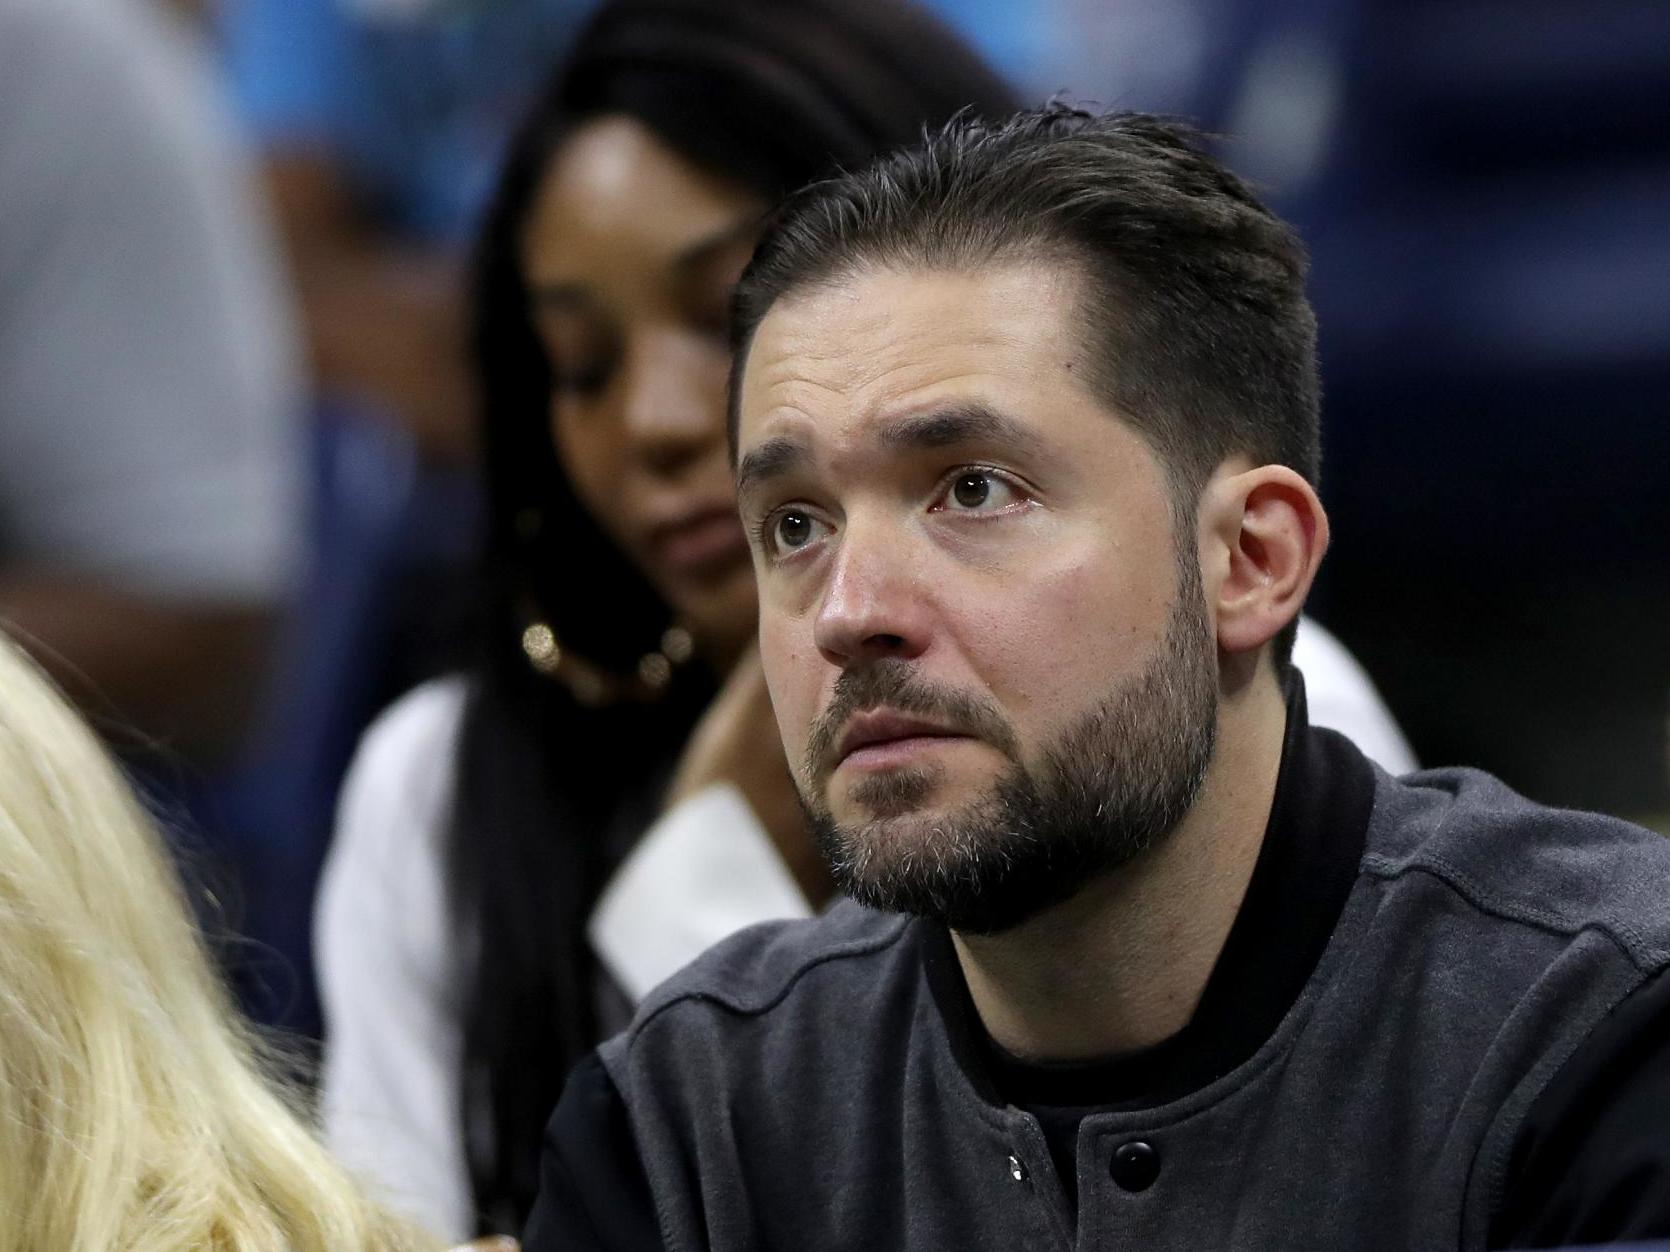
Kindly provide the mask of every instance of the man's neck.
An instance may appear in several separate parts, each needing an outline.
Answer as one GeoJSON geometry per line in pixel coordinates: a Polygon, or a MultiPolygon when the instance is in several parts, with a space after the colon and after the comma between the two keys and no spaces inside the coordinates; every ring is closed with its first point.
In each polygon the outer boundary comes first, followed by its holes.
{"type": "Polygon", "coordinates": [[[1114,1056],[1160,1043],[1188,1025],[1234,922],[1262,847],[1280,769],[1285,718],[1281,688],[1267,676],[1222,701],[1216,749],[1197,801],[1174,831],[1140,859],[1089,885],[1068,901],[1000,936],[954,935],[956,950],[973,1002],[988,1033],[1005,1052],[1030,1061],[1075,1061],[1114,1056]]]}

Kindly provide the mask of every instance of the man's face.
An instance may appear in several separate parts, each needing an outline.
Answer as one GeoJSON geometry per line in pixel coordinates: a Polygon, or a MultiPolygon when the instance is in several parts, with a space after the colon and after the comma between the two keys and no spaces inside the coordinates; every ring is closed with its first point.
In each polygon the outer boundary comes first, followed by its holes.
{"type": "Polygon", "coordinates": [[[1071,277],[1053,265],[1019,263],[970,272],[877,269],[779,301],[757,329],[739,392],[739,496],[759,578],[761,654],[785,746],[804,802],[844,888],[868,904],[934,916],[961,930],[1000,931],[1073,894],[1085,880],[1127,861],[1172,828],[1191,804],[1211,755],[1216,715],[1216,652],[1201,586],[1194,524],[1174,528],[1172,488],[1149,444],[1086,388],[1071,277]]]}

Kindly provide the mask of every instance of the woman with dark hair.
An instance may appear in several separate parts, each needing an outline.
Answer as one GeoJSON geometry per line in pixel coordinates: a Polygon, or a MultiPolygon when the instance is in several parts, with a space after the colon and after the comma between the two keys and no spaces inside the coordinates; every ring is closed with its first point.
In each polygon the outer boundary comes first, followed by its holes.
{"type": "MultiPolygon", "coordinates": [[[[320,908],[321,981],[329,1024],[324,1110],[333,1148],[384,1186],[389,1199],[448,1236],[519,1228],[533,1201],[540,1136],[571,1064],[625,1020],[647,989],[735,927],[821,905],[830,887],[800,819],[752,646],[756,602],[746,544],[732,503],[724,418],[728,294],[771,202],[836,165],[857,164],[968,107],[995,116],[1015,107],[1006,87],[945,27],[899,0],[617,0],[601,9],[513,148],[479,249],[475,301],[490,520],[484,638],[474,671],[411,692],[369,731],[350,776],[320,908]]],[[[1306,652],[1336,646],[1307,627],[1298,649],[1315,705],[1345,690],[1357,737],[1389,723],[1359,672],[1314,673],[1306,652]]]]}

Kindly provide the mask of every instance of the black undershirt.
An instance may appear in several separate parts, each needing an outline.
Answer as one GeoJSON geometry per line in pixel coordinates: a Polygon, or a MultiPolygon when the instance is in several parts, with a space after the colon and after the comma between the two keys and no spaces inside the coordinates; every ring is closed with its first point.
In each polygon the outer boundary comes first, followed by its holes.
{"type": "MultiPolygon", "coordinates": [[[[1358,871],[1372,799],[1373,771],[1343,737],[1307,726],[1302,683],[1288,684],[1289,718],[1269,826],[1245,898],[1191,1021],[1181,1032],[1150,1049],[1089,1065],[1025,1064],[998,1051],[976,1017],[947,933],[923,922],[925,974],[946,1022],[952,1048],[970,1079],[988,1099],[1008,1100],[1037,1116],[1068,1195],[1075,1194],[1077,1123],[1090,1112],[1158,1106],[1204,1086],[1254,1055],[1296,1001],[1326,947],[1358,871]]],[[[1506,1192],[1491,1223],[1487,1246],[1507,1250],[1670,1237],[1670,975],[1657,974],[1597,1027],[1534,1103],[1514,1147],[1506,1192]]],[[[653,1200],[622,1098],[595,1052],[576,1067],[547,1131],[539,1202],[524,1238],[526,1252],[590,1249],[630,1252],[660,1247],[653,1200]]]]}

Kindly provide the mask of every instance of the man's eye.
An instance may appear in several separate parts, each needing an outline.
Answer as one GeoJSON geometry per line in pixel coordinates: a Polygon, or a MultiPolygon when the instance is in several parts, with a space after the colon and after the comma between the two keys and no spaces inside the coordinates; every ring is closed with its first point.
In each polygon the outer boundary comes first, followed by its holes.
{"type": "Polygon", "coordinates": [[[973,469],[959,472],[951,481],[936,508],[943,511],[965,512],[1001,510],[1019,502],[1022,498],[1020,492],[1008,481],[991,471],[973,469]]]}
{"type": "Polygon", "coordinates": [[[806,547],[820,537],[822,523],[805,510],[791,508],[779,512],[768,524],[769,547],[779,554],[788,553],[806,547]]]}

